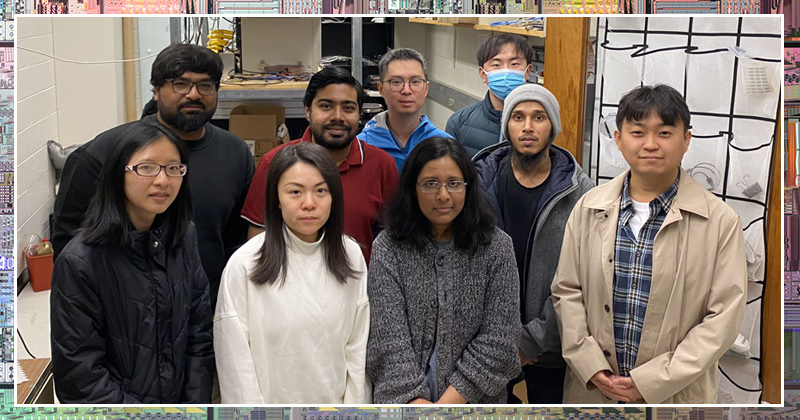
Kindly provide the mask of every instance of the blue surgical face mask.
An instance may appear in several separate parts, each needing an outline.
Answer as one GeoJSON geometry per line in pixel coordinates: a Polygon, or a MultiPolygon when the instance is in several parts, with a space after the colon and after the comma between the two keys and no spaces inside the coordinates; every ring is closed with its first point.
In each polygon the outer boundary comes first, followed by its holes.
{"type": "Polygon", "coordinates": [[[487,75],[488,81],[488,86],[492,93],[500,99],[503,100],[516,88],[524,84],[525,84],[525,72],[521,70],[505,69],[500,69],[492,71],[487,71],[483,69],[487,75]]]}

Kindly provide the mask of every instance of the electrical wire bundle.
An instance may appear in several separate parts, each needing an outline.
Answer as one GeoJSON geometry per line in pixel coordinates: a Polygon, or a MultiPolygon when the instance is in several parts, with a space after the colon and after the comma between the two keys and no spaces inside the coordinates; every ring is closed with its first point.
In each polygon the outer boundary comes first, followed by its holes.
{"type": "Polygon", "coordinates": [[[311,78],[311,73],[307,72],[305,68],[301,65],[275,65],[271,66],[265,66],[264,69],[265,79],[268,80],[293,81],[307,81],[311,78]]]}
{"type": "Polygon", "coordinates": [[[308,81],[313,74],[306,71],[304,67],[300,65],[275,65],[273,66],[265,66],[263,71],[254,71],[244,70],[240,76],[233,77],[233,69],[230,70],[228,74],[229,81],[222,84],[233,84],[248,81],[260,81],[266,84],[276,84],[288,81],[308,81]]]}
{"type": "Polygon", "coordinates": [[[215,29],[207,36],[208,39],[207,48],[219,54],[230,42],[233,38],[234,32],[229,30],[215,29]]]}

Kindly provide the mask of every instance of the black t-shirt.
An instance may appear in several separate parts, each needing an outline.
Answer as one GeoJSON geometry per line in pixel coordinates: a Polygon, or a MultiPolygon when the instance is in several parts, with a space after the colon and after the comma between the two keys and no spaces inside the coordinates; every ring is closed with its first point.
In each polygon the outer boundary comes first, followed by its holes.
{"type": "MultiPolygon", "coordinates": [[[[524,269],[526,261],[526,249],[529,235],[536,215],[539,202],[550,180],[550,175],[540,186],[528,188],[520,184],[514,175],[511,163],[511,154],[500,162],[500,169],[498,183],[498,194],[505,232],[512,238],[521,284],[524,284],[524,269]]],[[[522,294],[523,288],[520,288],[522,294]]]]}

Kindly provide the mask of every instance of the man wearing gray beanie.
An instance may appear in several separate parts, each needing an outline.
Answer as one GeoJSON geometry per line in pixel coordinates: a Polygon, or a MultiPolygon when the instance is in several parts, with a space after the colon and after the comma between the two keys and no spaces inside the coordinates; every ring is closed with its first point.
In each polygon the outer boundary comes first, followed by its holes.
{"type": "MultiPolygon", "coordinates": [[[[474,158],[481,185],[496,215],[498,226],[512,237],[521,281],[520,316],[522,323],[519,354],[521,359],[529,404],[549,403],[561,404],[566,365],[562,357],[558,325],[550,296],[550,289],[558,264],[565,225],[574,205],[582,195],[594,186],[571,153],[553,144],[561,129],[559,103],[552,93],[541,85],[525,84],[512,91],[505,99],[501,123],[501,131],[506,141],[480,151],[474,158]]],[[[512,391],[516,381],[509,384],[509,403],[519,403],[512,391]]]]}

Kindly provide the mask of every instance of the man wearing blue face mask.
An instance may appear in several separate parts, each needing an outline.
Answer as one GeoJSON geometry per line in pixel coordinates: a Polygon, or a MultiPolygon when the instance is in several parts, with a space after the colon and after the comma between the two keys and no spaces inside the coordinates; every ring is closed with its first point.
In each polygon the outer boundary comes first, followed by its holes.
{"type": "Polygon", "coordinates": [[[454,113],[447,122],[445,131],[459,141],[467,150],[472,157],[480,150],[501,141],[500,129],[502,112],[506,96],[517,87],[525,84],[532,67],[533,49],[523,36],[511,34],[502,34],[487,40],[476,53],[480,76],[489,89],[483,101],[470,105],[454,113]]]}

